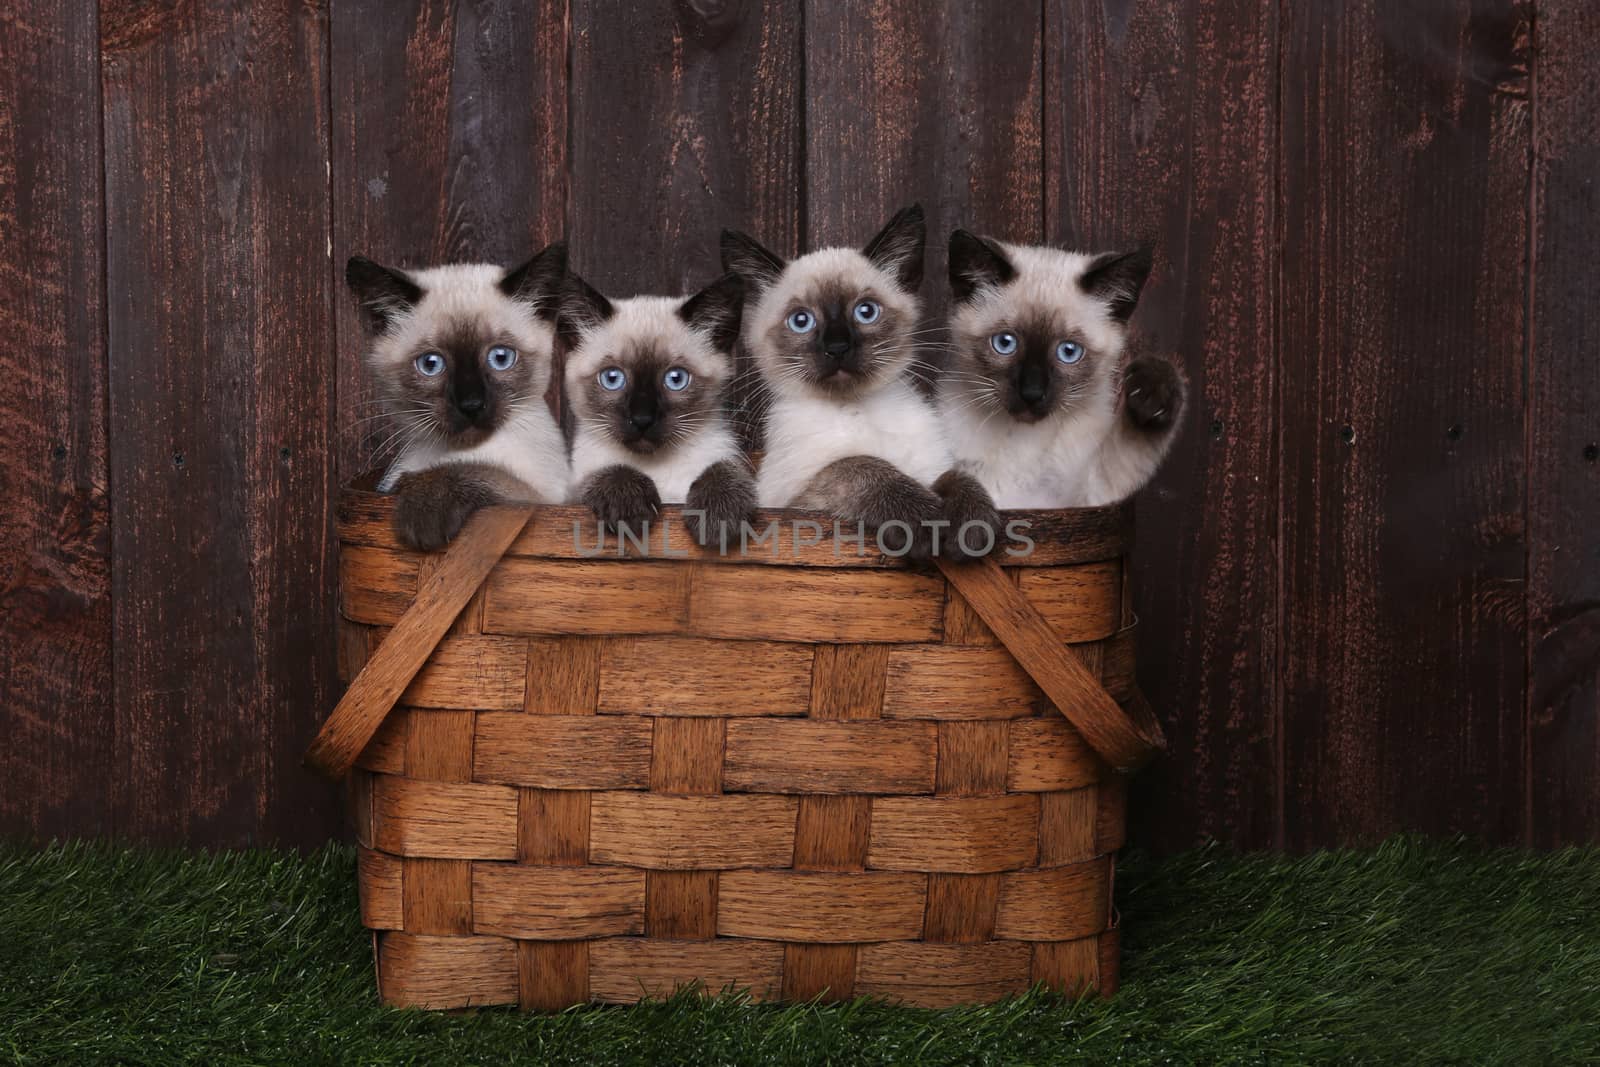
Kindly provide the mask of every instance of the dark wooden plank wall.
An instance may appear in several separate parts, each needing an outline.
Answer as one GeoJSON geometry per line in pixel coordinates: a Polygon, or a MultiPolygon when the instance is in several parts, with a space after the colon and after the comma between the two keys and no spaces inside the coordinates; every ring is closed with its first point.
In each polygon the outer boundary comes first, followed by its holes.
{"type": "Polygon", "coordinates": [[[920,198],[930,217],[929,307],[944,306],[944,240],[952,226],[1098,249],[1157,239],[1157,267],[1137,320],[1141,344],[1184,363],[1196,398],[1177,452],[1138,508],[1142,680],[1166,719],[1175,750],[1137,785],[1134,840],[1164,850],[1215,837],[1239,846],[1305,848],[1418,829],[1543,846],[1600,838],[1600,322],[1597,306],[1600,24],[1581,0],[1444,0],[1436,5],[1048,0],[962,6],[820,0],[292,1],[62,4],[24,0],[0,18],[0,494],[0,833],[36,838],[87,833],[196,844],[315,843],[339,831],[337,800],[297,767],[299,751],[333,696],[331,496],[382,445],[339,268],[354,250],[412,265],[454,258],[511,262],[566,233],[577,265],[607,291],[694,287],[714,275],[717,228],[748,227],[780,251],[863,238],[898,206],[920,198]]]}

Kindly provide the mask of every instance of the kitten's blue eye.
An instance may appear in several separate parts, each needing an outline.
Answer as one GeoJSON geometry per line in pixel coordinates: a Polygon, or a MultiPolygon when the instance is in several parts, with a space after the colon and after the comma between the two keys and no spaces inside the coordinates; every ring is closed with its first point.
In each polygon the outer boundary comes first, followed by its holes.
{"type": "Polygon", "coordinates": [[[428,377],[435,377],[444,371],[446,364],[445,359],[437,352],[428,352],[416,358],[414,365],[421,374],[428,377]]]}
{"type": "Polygon", "coordinates": [[[1056,356],[1059,361],[1065,364],[1075,364],[1083,357],[1085,350],[1081,344],[1071,341],[1061,341],[1056,348],[1056,356]]]}
{"type": "Polygon", "coordinates": [[[796,334],[807,334],[815,327],[815,318],[808,310],[800,309],[791,313],[786,321],[789,329],[796,334]]]}
{"type": "Polygon", "coordinates": [[[1002,331],[991,336],[990,341],[991,347],[996,354],[1003,356],[1009,356],[1016,353],[1018,346],[1018,340],[1015,334],[1008,331],[1002,331]]]}
{"type": "Polygon", "coordinates": [[[487,361],[490,367],[497,371],[504,371],[514,365],[518,357],[516,350],[507,346],[500,345],[492,347],[488,352],[487,361]]]}
{"type": "Polygon", "coordinates": [[[876,322],[881,313],[881,307],[877,302],[870,300],[863,300],[857,304],[854,310],[854,316],[856,321],[864,325],[876,322]]]}
{"type": "Polygon", "coordinates": [[[690,373],[686,369],[674,367],[668,370],[663,377],[663,384],[669,391],[680,391],[687,387],[691,379],[690,373]]]}
{"type": "Polygon", "coordinates": [[[601,371],[598,376],[598,380],[602,387],[609,391],[616,391],[622,389],[626,382],[626,375],[621,369],[613,367],[601,371]]]}

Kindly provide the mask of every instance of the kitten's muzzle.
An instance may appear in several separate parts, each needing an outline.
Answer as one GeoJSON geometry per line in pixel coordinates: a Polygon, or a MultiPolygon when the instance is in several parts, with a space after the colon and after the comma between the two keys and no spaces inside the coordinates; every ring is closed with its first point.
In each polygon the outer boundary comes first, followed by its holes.
{"type": "Polygon", "coordinates": [[[653,451],[660,443],[665,423],[659,395],[654,388],[642,387],[630,392],[625,409],[621,414],[621,439],[625,446],[636,451],[645,452],[653,451]]]}

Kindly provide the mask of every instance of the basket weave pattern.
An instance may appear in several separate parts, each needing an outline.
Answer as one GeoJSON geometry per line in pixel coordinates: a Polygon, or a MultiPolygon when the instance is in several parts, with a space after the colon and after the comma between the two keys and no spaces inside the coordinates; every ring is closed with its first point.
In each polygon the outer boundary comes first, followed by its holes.
{"type": "MultiPolygon", "coordinates": [[[[732,983],[763,997],[880,995],[925,1006],[991,1001],[1042,981],[1064,989],[1115,988],[1118,952],[1111,900],[1115,850],[1123,843],[1123,788],[946,579],[868,558],[835,561],[831,546],[752,561],[582,559],[573,546],[574,509],[542,509],[467,605],[359,758],[350,784],[357,827],[362,922],[372,930],[384,1001],[441,1008],[500,1003],[549,1010],[588,1000],[629,1001],[699,980],[714,991],[732,983]]],[[[1134,701],[1132,641],[1121,563],[1125,513],[1077,512],[1065,543],[1007,563],[1006,573],[1118,702],[1134,701]]],[[[341,670],[353,676],[410,605],[437,559],[403,551],[390,538],[386,500],[348,491],[341,506],[341,670]]]]}

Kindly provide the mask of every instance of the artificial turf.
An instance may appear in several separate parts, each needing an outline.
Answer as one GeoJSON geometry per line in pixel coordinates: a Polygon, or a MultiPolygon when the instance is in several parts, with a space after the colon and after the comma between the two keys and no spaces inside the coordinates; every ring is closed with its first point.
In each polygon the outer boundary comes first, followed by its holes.
{"type": "Polygon", "coordinates": [[[1215,848],[1157,862],[1129,855],[1119,868],[1118,899],[1124,918],[1124,984],[1117,998],[1076,1002],[1038,994],[988,1007],[931,1013],[870,1002],[763,1006],[736,997],[685,997],[628,1008],[582,1008],[546,1018],[499,1010],[453,1015],[383,1009],[375,1003],[368,939],[357,920],[353,853],[334,846],[307,857],[285,852],[180,853],[77,844],[40,850],[0,845],[0,1057],[23,1063],[456,1063],[913,1064],[1402,1062],[1556,1064],[1600,1061],[1600,848],[1536,855],[1398,838],[1378,848],[1292,858],[1230,855],[1215,848]]]}

